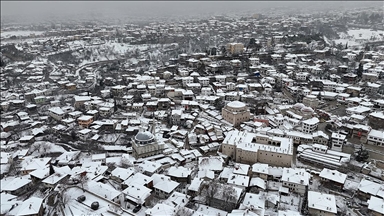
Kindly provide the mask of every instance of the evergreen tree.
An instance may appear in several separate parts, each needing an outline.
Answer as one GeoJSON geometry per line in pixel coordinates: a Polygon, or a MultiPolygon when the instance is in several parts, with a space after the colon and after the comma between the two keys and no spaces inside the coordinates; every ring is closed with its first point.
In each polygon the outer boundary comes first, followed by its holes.
{"type": "Polygon", "coordinates": [[[356,161],[360,162],[364,162],[368,160],[367,159],[369,158],[369,152],[365,149],[362,148],[364,147],[361,147],[356,157],[356,161]]]}
{"type": "Polygon", "coordinates": [[[363,65],[360,61],[359,66],[357,70],[357,75],[360,79],[362,77],[363,69],[363,65]]]}
{"type": "Polygon", "coordinates": [[[217,110],[221,111],[221,110],[225,105],[225,104],[224,100],[220,97],[216,100],[215,99],[214,105],[217,110]]]}
{"type": "Polygon", "coordinates": [[[53,175],[55,172],[52,164],[50,162],[49,167],[49,175],[53,175]]]}
{"type": "Polygon", "coordinates": [[[321,93],[319,92],[317,96],[317,99],[321,100],[321,93]]]}

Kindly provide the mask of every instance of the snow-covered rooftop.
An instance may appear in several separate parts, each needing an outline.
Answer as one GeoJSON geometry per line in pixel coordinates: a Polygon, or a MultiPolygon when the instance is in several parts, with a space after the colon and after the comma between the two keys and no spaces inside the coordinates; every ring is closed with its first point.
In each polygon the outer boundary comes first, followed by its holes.
{"type": "Polygon", "coordinates": [[[312,191],[308,191],[308,208],[310,208],[322,211],[336,214],[337,213],[336,200],[334,195],[329,194],[325,194],[318,192],[312,191]]]}
{"type": "Polygon", "coordinates": [[[342,184],[344,184],[346,180],[347,176],[347,175],[336,170],[332,170],[325,168],[320,172],[320,177],[328,180],[342,184]]]}

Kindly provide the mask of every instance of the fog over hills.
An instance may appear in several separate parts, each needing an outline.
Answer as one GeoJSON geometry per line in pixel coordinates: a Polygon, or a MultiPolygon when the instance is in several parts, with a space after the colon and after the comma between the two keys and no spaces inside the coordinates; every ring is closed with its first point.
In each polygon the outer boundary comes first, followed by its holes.
{"type": "Polygon", "coordinates": [[[127,2],[123,1],[110,2],[102,1],[40,1],[36,2],[30,1],[1,1],[1,18],[3,22],[11,21],[30,22],[53,20],[74,19],[83,18],[81,19],[97,20],[106,18],[123,19],[131,18],[135,17],[141,19],[160,17],[172,17],[183,18],[216,15],[220,14],[247,13],[251,14],[259,12],[266,13],[269,11],[274,11],[278,8],[288,11],[304,11],[313,12],[324,11],[332,9],[344,9],[364,7],[384,7],[383,3],[378,1],[373,2],[344,1],[330,1],[326,2],[316,1],[274,1],[270,2],[260,1],[190,1],[168,1],[164,2],[156,1],[141,1],[143,2],[131,1],[127,2]]]}

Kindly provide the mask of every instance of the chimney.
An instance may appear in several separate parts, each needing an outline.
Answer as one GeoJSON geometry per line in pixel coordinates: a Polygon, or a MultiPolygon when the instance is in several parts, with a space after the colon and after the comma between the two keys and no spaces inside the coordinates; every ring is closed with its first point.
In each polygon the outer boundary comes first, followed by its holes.
{"type": "Polygon", "coordinates": [[[29,209],[31,209],[32,205],[31,203],[29,206],[29,209]]]}

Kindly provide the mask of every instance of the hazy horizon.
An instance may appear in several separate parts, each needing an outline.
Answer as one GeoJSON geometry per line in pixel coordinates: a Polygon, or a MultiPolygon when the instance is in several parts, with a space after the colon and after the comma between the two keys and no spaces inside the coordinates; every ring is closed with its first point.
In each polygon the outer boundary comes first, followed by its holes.
{"type": "Polygon", "coordinates": [[[109,2],[103,1],[1,1],[1,18],[11,17],[23,20],[29,20],[33,21],[37,19],[42,21],[44,20],[48,21],[53,18],[61,19],[72,16],[83,16],[96,19],[105,16],[116,18],[133,17],[138,17],[143,18],[147,17],[182,16],[190,16],[204,14],[217,14],[241,12],[265,12],[272,8],[281,8],[303,10],[313,11],[336,8],[362,7],[366,7],[384,5],[380,2],[367,2],[345,1],[328,2],[314,1],[275,1],[271,2],[261,1],[175,1],[113,1],[109,2]]]}

